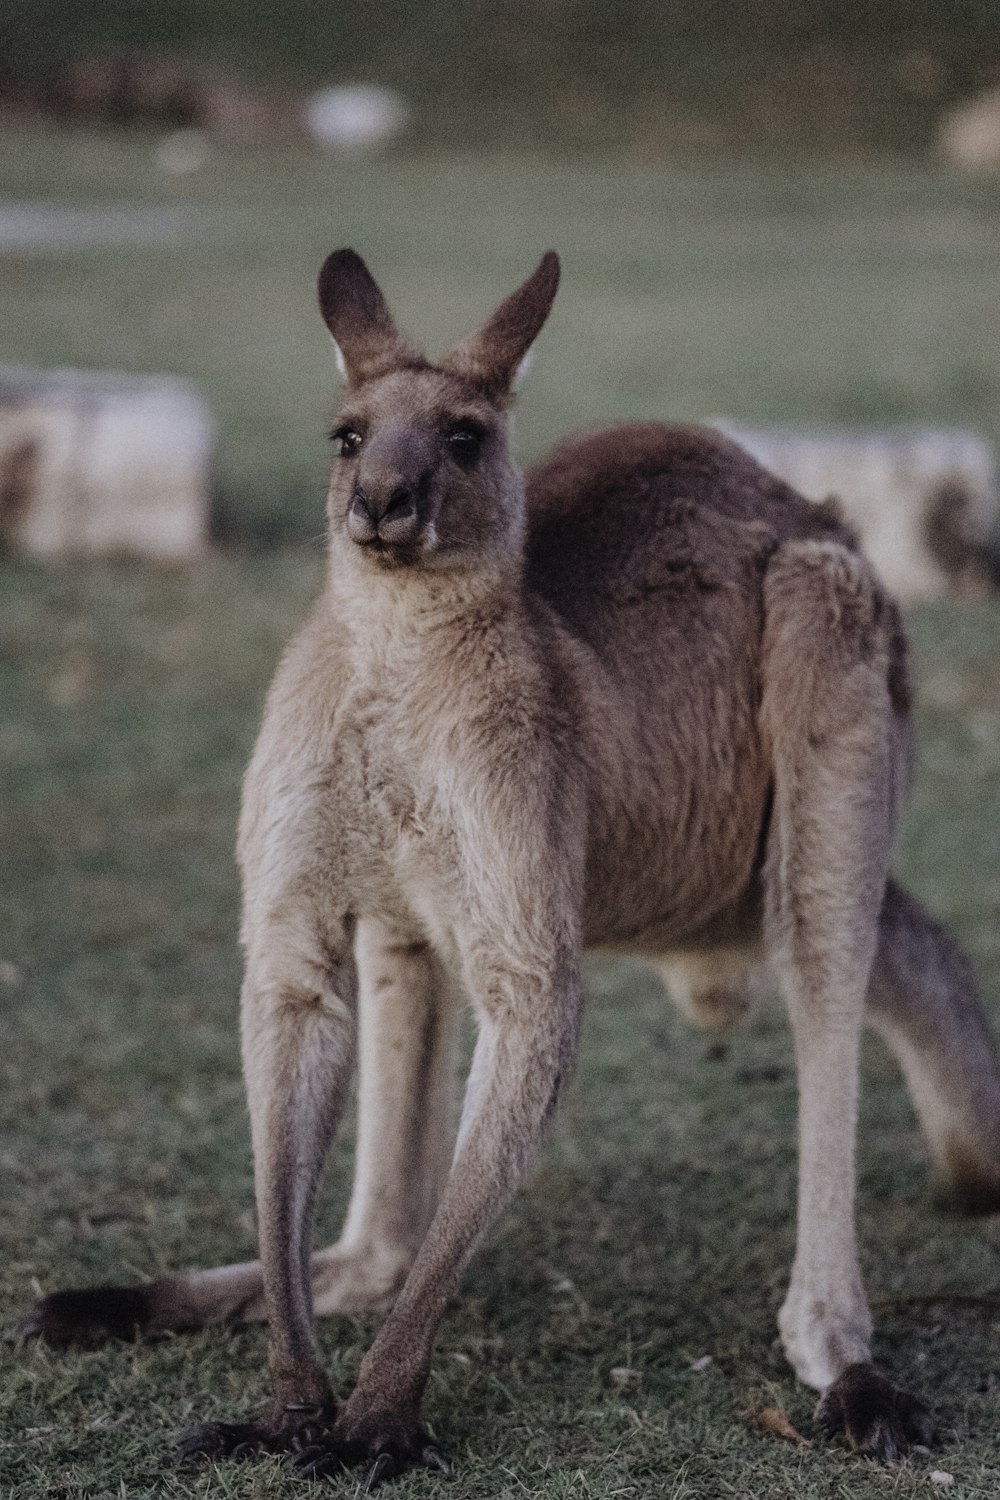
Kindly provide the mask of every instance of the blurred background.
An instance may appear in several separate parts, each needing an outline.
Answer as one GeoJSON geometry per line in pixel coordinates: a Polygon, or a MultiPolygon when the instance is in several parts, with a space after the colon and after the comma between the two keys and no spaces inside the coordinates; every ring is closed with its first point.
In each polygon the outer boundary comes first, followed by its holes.
{"type": "Polygon", "coordinates": [[[0,286],[5,306],[1,358],[15,363],[170,372],[195,378],[218,423],[211,522],[217,535],[306,537],[321,523],[322,427],[334,393],[326,338],[313,309],[314,273],[327,249],[349,242],[368,257],[404,323],[439,350],[523,276],[550,243],[563,253],[566,284],[520,419],[527,458],[574,426],[627,416],[783,421],[964,423],[995,439],[999,430],[997,218],[1000,188],[1000,12],[993,3],[793,3],[644,5],[580,0],[435,0],[416,6],[384,0],[354,6],[298,0],[279,6],[135,1],[126,6],[17,0],[0,17],[0,286]]]}
{"type": "MultiPolygon", "coordinates": [[[[275,660],[320,585],[329,424],[340,388],[315,299],[316,272],[330,248],[351,244],[368,260],[402,325],[435,354],[470,329],[554,247],[565,279],[516,409],[516,449],[527,462],[574,429],[622,419],[724,420],[824,493],[858,477],[883,567],[899,566],[917,667],[919,758],[898,868],[970,950],[994,1016],[1000,1011],[1000,620],[996,599],[996,446],[1000,439],[1000,9],[994,0],[773,0],[632,5],[611,0],[287,0],[280,6],[221,0],[7,0],[0,12],[0,978],[0,1292],[5,1316],[59,1285],[127,1279],[254,1254],[250,1157],[236,1039],[238,890],[232,856],[239,784],[275,660]]],[[[655,983],[633,964],[598,964],[580,1074],[530,1186],[478,1257],[444,1334],[432,1401],[467,1494],[640,1494],[678,1474],[675,1494],[871,1495],[876,1481],[833,1449],[768,1445],[742,1421],[754,1404],[785,1409],[808,1432],[812,1404],[771,1344],[791,1251],[795,1086],[784,1022],[770,1011],[734,1039],[704,1038],[674,1021],[655,983]]],[[[880,1318],[901,1383],[940,1400],[961,1494],[996,1493],[996,1334],[987,1315],[926,1316],[905,1301],[940,1291],[996,1297],[998,1220],[963,1225],[932,1207],[922,1145],[896,1071],[876,1049],[866,1053],[860,1189],[866,1270],[874,1296],[903,1298],[880,1318]]],[[[178,1428],[253,1406],[264,1345],[258,1330],[71,1357],[25,1350],[0,1373],[0,1481],[21,1497],[160,1493],[159,1455],[178,1428]]],[[[361,1322],[324,1331],[336,1383],[347,1383],[371,1328],[361,1322]]],[[[336,1149],[318,1233],[333,1238],[350,1176],[347,1146],[336,1149]]],[[[225,1494],[286,1494],[279,1470],[245,1466],[225,1494]]],[[[206,1493],[172,1472],[171,1494],[206,1493]]]]}

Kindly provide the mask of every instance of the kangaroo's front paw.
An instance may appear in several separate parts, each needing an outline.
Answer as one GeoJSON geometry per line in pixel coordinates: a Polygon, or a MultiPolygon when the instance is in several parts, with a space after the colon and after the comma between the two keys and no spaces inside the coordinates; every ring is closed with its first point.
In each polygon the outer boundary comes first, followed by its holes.
{"type": "Polygon", "coordinates": [[[905,1456],[912,1444],[930,1445],[934,1436],[934,1424],[929,1410],[913,1396],[899,1390],[869,1363],[856,1363],[847,1367],[823,1395],[817,1410],[818,1417],[830,1431],[843,1431],[853,1449],[887,1463],[897,1462],[905,1456]]]}

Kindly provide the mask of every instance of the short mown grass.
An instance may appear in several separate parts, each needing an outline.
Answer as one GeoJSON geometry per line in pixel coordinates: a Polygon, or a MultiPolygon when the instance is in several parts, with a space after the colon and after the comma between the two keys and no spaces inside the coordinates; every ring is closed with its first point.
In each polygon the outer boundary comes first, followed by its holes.
{"type": "MultiPolygon", "coordinates": [[[[315,266],[332,243],[353,242],[369,256],[409,327],[440,344],[469,325],[553,242],[566,255],[567,283],[522,401],[521,448],[530,455],[573,426],[624,416],[927,418],[1000,429],[1000,190],[909,173],[619,173],[537,160],[423,160],[339,167],[296,153],[220,153],[204,178],[173,186],[151,178],[147,140],[41,134],[12,140],[0,156],[0,197],[178,201],[191,230],[181,247],[2,256],[4,358],[181,371],[201,380],[220,415],[219,471],[229,538],[282,537],[270,551],[230,543],[190,570],[161,574],[131,563],[0,565],[0,1002],[0,1320],[13,1318],[42,1290],[248,1256],[253,1250],[251,1164],[236,1041],[237,888],[231,854],[239,783],[272,666],[319,582],[324,419],[334,395],[326,338],[312,309],[315,266]]],[[[926,1466],[881,1471],[823,1439],[774,1339],[793,1246],[795,1089],[786,1027],[775,1006],[722,1040],[686,1030],[640,966],[602,960],[589,968],[591,998],[577,1079],[524,1190],[477,1255],[441,1331],[426,1414],[458,1465],[450,1496],[860,1497],[933,1492],[926,1466]],[[751,1413],[779,1406],[812,1444],[795,1447],[759,1431],[751,1413]]],[[[262,1330],[242,1329],[79,1353],[16,1344],[0,1348],[0,1494],[7,1500],[109,1496],[288,1496],[304,1492],[278,1463],[182,1470],[163,1465],[174,1435],[194,1421],[251,1411],[264,1393],[262,1330]]],[[[1000,1219],[958,1220],[935,1200],[915,1123],[895,1068],[874,1044],[865,1055],[859,1191],[862,1251],[883,1360],[937,1410],[953,1496],[994,1494],[1000,1479],[996,1304],[962,1305],[958,1297],[999,1295],[1000,1219]]],[[[899,869],[971,949],[993,1016],[1000,1016],[1000,608],[987,600],[925,607],[911,613],[919,687],[920,758],[899,869]]],[[[374,1323],[340,1319],[322,1328],[335,1385],[348,1388],[374,1323]]],[[[334,1150],[317,1233],[334,1237],[349,1182],[349,1136],[334,1150]]],[[[397,1492],[425,1496],[441,1482],[415,1474],[397,1492]]]]}

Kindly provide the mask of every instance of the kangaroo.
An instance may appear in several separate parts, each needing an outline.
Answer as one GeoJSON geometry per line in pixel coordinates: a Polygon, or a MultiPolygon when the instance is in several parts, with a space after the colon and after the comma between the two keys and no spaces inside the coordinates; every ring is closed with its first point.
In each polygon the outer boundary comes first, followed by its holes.
{"type": "Polygon", "coordinates": [[[242,1044],[254,1150],[261,1261],[164,1278],[146,1286],[57,1293],[39,1305],[31,1326],[55,1339],[199,1326],[229,1318],[267,1318],[272,1401],[258,1420],[199,1427],[182,1442],[184,1453],[242,1457],[255,1448],[293,1451],[300,1471],[315,1477],[364,1460],[373,1487],[413,1463],[448,1468],[419,1416],[437,1325],[477,1243],[513,1193],[572,1072],[583,996],[580,961],[585,946],[637,952],[659,966],[681,1007],[707,1025],[740,1015],[762,964],[777,980],[793,1026],[800,1095],[797,1249],[778,1326],[792,1368],[821,1394],[820,1417],[858,1448],[889,1462],[933,1435],[929,1411],[875,1368],[854,1230],[854,1165],[860,1028],[867,1019],[898,1056],[936,1165],[971,1207],[1000,1207],[1000,1071],[968,967],[950,939],[886,873],[910,758],[910,687],[901,617],[833,507],[809,504],[722,436],[693,426],[625,425],[566,442],[523,481],[508,454],[507,412],[516,375],[551,309],[560,273],[553,252],[467,341],[433,364],[398,331],[376,282],[355,252],[337,250],[320,271],[320,306],[347,380],[329,495],[329,565],[323,594],[278,669],[246,780],[237,848],[244,882],[242,1044]],[[340,1241],[310,1256],[309,1225],[317,1178],[341,1114],[356,1053],[360,1056],[359,1138],[353,1195],[340,1241]],[[392,1304],[347,1400],[336,1400],[318,1358],[313,1316],[392,1304]],[[479,1028],[455,1137],[449,1108],[456,1012],[467,998],[479,1028]]]}

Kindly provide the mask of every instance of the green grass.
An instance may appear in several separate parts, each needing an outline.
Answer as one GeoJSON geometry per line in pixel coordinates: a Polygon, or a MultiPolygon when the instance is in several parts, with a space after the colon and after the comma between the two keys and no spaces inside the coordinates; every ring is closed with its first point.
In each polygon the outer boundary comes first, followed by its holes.
{"type": "MultiPolygon", "coordinates": [[[[346,168],[295,154],[221,154],[204,178],[170,188],[152,178],[143,140],[42,134],[8,141],[0,155],[0,198],[178,200],[192,220],[190,248],[0,257],[4,358],[183,370],[201,379],[221,415],[220,468],[233,532],[320,532],[323,420],[335,386],[310,287],[321,253],[344,240],[368,252],[408,326],[440,347],[505,292],[550,240],[566,253],[567,283],[522,401],[522,449],[530,454],[571,426],[626,415],[925,417],[1000,427],[1000,193],[912,173],[619,173],[540,160],[422,160],[346,168]]],[[[228,548],[191,571],[159,574],[131,564],[43,567],[9,558],[0,568],[0,948],[3,1021],[0,1072],[0,1320],[44,1290],[252,1254],[251,1163],[236,1044],[237,890],[231,855],[240,778],[277,654],[318,584],[321,549],[317,545],[263,552],[228,548]]],[[[861,1497],[936,1493],[920,1468],[881,1472],[817,1437],[810,1394],[796,1384],[773,1339],[793,1246],[794,1084],[786,1027],[772,1008],[722,1044],[685,1029],[638,965],[594,964],[580,1072],[527,1186],[477,1256],[442,1327],[426,1413],[459,1466],[448,1496],[861,1497]],[[815,1442],[801,1451],[758,1433],[745,1414],[776,1404],[815,1442]]],[[[264,1392],[262,1331],[238,1330],[68,1355],[38,1345],[0,1349],[0,1497],[301,1496],[279,1464],[183,1471],[160,1467],[174,1434],[196,1420],[251,1411],[264,1392]]],[[[945,1440],[933,1463],[955,1474],[954,1496],[995,1494],[1000,1475],[996,1317],[904,1301],[935,1293],[997,1294],[1000,1220],[958,1221],[934,1203],[919,1135],[895,1069],[874,1045],[866,1052],[860,1183],[862,1257],[878,1320],[878,1351],[902,1381],[934,1402],[945,1440]]],[[[929,607],[913,614],[922,749],[899,868],[972,951],[993,1016],[1000,1018],[1000,611],[988,602],[929,607]]],[[[322,1330],[335,1384],[348,1387],[373,1323],[339,1319],[322,1330]]],[[[334,1151],[317,1232],[334,1236],[349,1181],[349,1137],[334,1151]]],[[[399,1496],[444,1493],[425,1475],[402,1482],[399,1496]]]]}

